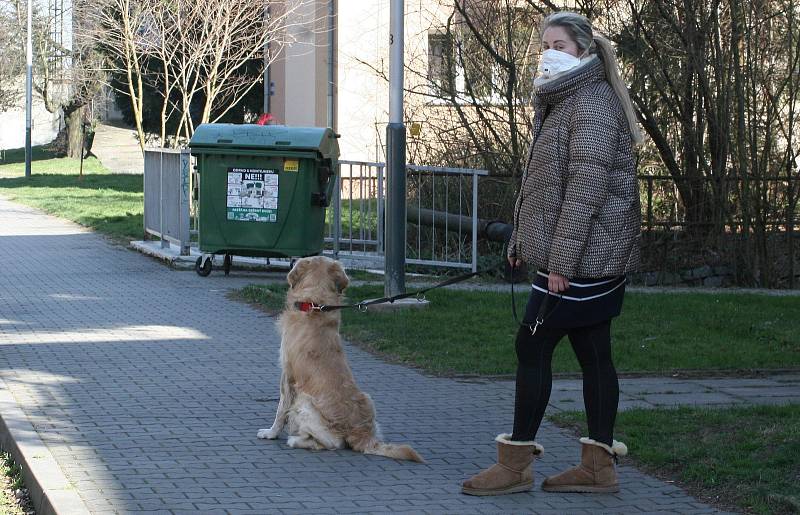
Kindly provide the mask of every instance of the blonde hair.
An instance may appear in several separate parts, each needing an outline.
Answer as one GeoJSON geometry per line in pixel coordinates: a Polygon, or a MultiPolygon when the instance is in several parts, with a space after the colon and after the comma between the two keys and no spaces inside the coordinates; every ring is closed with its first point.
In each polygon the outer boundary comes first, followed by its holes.
{"type": "Polygon", "coordinates": [[[600,34],[594,34],[591,22],[585,17],[576,13],[562,11],[550,15],[545,18],[542,25],[541,34],[549,27],[557,26],[564,28],[576,43],[580,51],[599,55],[604,64],[606,78],[618,97],[629,126],[632,140],[635,146],[642,143],[643,137],[638,125],[636,114],[630,97],[628,89],[621,76],[615,50],[611,42],[600,34]]]}

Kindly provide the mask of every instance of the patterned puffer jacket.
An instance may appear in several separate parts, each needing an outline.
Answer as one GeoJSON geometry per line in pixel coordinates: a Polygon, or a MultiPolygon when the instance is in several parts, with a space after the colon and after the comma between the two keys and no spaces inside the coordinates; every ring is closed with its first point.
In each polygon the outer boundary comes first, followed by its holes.
{"type": "Polygon", "coordinates": [[[639,192],[631,139],[628,123],[616,94],[606,80],[602,60],[595,56],[577,69],[536,88],[533,139],[514,213],[514,229],[507,252],[536,268],[558,273],[570,278],[599,278],[621,275],[638,269],[641,219],[639,192]]]}

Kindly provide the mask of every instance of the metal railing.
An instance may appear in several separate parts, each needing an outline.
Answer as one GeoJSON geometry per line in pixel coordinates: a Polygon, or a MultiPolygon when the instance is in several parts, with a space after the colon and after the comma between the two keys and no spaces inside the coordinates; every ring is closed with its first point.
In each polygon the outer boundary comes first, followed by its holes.
{"type": "Polygon", "coordinates": [[[672,229],[693,226],[719,226],[731,231],[740,230],[742,226],[754,226],[760,224],[775,230],[793,232],[800,224],[800,181],[797,176],[790,175],[771,177],[726,177],[713,179],[704,177],[681,180],[695,192],[701,192],[694,207],[703,212],[710,213],[718,218],[708,217],[701,220],[689,220],[676,181],[672,176],[660,174],[639,174],[643,231],[652,232],[655,228],[672,229]],[[752,212],[745,212],[745,203],[743,199],[749,195],[761,201],[750,200],[752,212]]]}
{"type": "MultiPolygon", "coordinates": [[[[486,170],[407,165],[407,214],[406,263],[415,265],[477,270],[478,194],[478,177],[488,175],[486,170]]],[[[384,248],[385,164],[381,163],[339,160],[340,173],[329,213],[326,241],[333,256],[365,261],[374,266],[383,266],[384,248]]]]}
{"type": "Polygon", "coordinates": [[[384,175],[385,163],[339,160],[338,182],[334,190],[334,197],[329,212],[332,216],[328,221],[328,233],[327,242],[332,243],[335,255],[343,252],[348,254],[365,253],[375,253],[382,256],[384,249],[383,232],[384,220],[385,190],[384,175]],[[340,223],[333,223],[336,219],[340,223]]]}
{"type": "Polygon", "coordinates": [[[179,246],[181,255],[189,255],[190,250],[191,155],[189,149],[146,149],[144,155],[144,227],[145,237],[151,235],[160,238],[162,248],[169,248],[171,242],[179,246]]]}
{"type": "Polygon", "coordinates": [[[431,266],[477,269],[478,257],[478,177],[489,175],[487,170],[407,165],[407,186],[408,190],[407,219],[412,219],[416,222],[408,226],[407,235],[416,229],[416,247],[407,245],[407,263],[431,266]]]}

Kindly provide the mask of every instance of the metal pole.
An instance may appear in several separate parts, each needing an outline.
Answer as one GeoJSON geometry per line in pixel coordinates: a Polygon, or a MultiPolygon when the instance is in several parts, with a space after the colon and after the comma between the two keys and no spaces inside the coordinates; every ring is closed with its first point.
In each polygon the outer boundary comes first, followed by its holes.
{"type": "Polygon", "coordinates": [[[335,42],[335,7],[334,0],[328,0],[328,77],[327,100],[327,126],[335,131],[334,122],[335,115],[334,92],[335,68],[335,54],[334,50],[335,42]]]}
{"type": "Polygon", "coordinates": [[[405,293],[405,279],[404,274],[405,258],[406,218],[406,133],[403,121],[404,14],[404,0],[390,0],[390,99],[389,122],[387,129],[387,150],[386,154],[387,166],[387,223],[385,243],[386,247],[385,266],[385,295],[390,296],[405,293]]]}
{"type": "MultiPolygon", "coordinates": [[[[263,80],[264,88],[262,112],[265,114],[270,113],[271,105],[271,98],[270,65],[271,57],[269,53],[270,43],[267,39],[264,44],[264,65],[263,80]]],[[[271,12],[268,5],[265,10],[265,18],[268,25],[271,12]]]]}
{"type": "Polygon", "coordinates": [[[31,135],[32,127],[32,36],[32,6],[33,0],[28,0],[27,5],[27,28],[26,71],[26,130],[25,153],[25,177],[31,177],[31,166],[32,150],[31,143],[32,139],[31,135]]]}

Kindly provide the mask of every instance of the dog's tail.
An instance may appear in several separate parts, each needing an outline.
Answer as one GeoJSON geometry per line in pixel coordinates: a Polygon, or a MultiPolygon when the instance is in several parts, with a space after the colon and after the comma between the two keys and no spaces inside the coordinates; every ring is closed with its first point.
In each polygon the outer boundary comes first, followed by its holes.
{"type": "Polygon", "coordinates": [[[410,446],[405,444],[396,444],[386,443],[373,439],[367,443],[362,452],[366,454],[370,454],[387,457],[395,459],[412,461],[425,464],[425,460],[410,446]]]}

